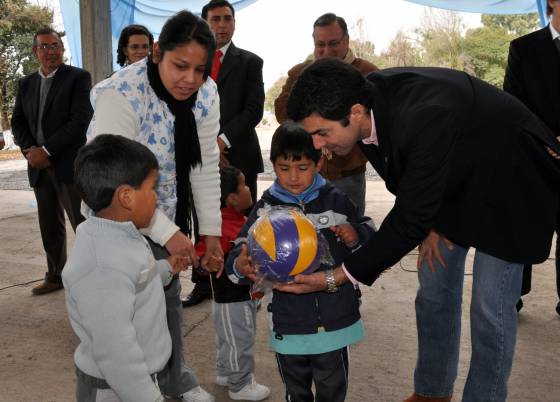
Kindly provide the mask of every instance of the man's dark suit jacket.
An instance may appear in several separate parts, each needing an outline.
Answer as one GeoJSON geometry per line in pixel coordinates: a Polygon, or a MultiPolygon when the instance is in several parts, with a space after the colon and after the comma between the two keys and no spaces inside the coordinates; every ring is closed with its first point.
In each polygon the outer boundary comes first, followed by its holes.
{"type": "MultiPolygon", "coordinates": [[[[46,98],[42,120],[42,125],[45,141],[43,145],[51,155],[49,159],[60,182],[69,183],[73,182],[73,164],[78,150],[86,141],[86,132],[93,113],[89,98],[89,93],[91,86],[91,78],[88,71],[62,64],[58,69],[54,76],[51,87],[46,98]]],[[[40,74],[36,72],[21,79],[18,83],[18,89],[11,123],[15,142],[23,149],[33,146],[38,146],[36,135],[37,127],[37,115],[39,107],[39,95],[41,79],[40,74]]],[[[28,173],[31,186],[35,186],[40,170],[28,166],[28,173]]]]}
{"type": "Polygon", "coordinates": [[[542,119],[545,124],[553,131],[556,136],[560,136],[560,53],[553,41],[549,26],[516,39],[511,42],[503,89],[518,98],[531,110],[542,119]]]}
{"type": "Polygon", "coordinates": [[[374,85],[374,114],[379,146],[360,144],[361,149],[385,182],[388,190],[396,196],[395,205],[370,241],[345,261],[346,267],[355,278],[366,284],[372,284],[381,271],[393,265],[422,241],[432,228],[460,246],[471,247],[504,260],[519,263],[540,263],[548,257],[556,221],[560,183],[560,163],[548,154],[545,144],[560,154],[560,146],[550,130],[516,98],[465,73],[447,69],[427,68],[398,68],[371,74],[366,78],[374,85]]]}
{"type": "Polygon", "coordinates": [[[220,98],[220,132],[225,134],[231,144],[227,157],[230,163],[245,173],[249,172],[255,175],[263,171],[263,163],[260,146],[255,128],[262,118],[265,95],[262,74],[263,60],[251,52],[238,48],[232,42],[223,59],[217,81],[218,90],[220,98]]]}

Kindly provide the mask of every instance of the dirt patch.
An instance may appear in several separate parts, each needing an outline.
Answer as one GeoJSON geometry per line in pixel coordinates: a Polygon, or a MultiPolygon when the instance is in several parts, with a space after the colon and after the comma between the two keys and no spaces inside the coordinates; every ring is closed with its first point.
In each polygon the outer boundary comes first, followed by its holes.
{"type": "Polygon", "coordinates": [[[25,159],[24,158],[20,150],[0,150],[0,161],[7,160],[25,159]]]}

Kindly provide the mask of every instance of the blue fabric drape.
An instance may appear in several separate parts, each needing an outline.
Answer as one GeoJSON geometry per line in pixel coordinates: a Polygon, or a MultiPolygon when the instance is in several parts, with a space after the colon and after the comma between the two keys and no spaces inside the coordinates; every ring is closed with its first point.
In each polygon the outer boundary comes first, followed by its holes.
{"type": "MultiPolygon", "coordinates": [[[[116,50],[120,33],[124,27],[133,23],[141,24],[147,27],[157,39],[164,22],[172,15],[181,10],[186,9],[200,16],[201,9],[209,0],[110,0],[113,59],[114,68],[118,67],[116,63],[116,50]]],[[[60,6],[69,47],[72,65],[82,67],[81,42],[79,8],[79,0],[60,0],[60,6]]],[[[236,11],[241,10],[258,0],[230,0],[236,11]]]]}
{"type": "Polygon", "coordinates": [[[458,11],[491,14],[521,14],[535,12],[539,13],[541,25],[544,27],[548,22],[546,15],[546,8],[547,0],[407,0],[407,1],[427,6],[458,11]]]}

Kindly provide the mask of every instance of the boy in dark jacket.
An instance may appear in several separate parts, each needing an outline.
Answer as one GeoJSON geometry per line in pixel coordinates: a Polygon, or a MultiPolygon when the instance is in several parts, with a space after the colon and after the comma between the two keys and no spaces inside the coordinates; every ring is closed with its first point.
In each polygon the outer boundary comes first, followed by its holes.
{"type": "Polygon", "coordinates": [[[274,206],[285,205],[300,209],[321,232],[328,242],[329,250],[334,262],[332,266],[320,265],[319,270],[325,271],[326,280],[329,285],[327,291],[298,295],[275,290],[268,311],[272,313],[273,328],[270,339],[270,345],[276,353],[280,374],[286,387],[286,399],[293,402],[321,400],[332,402],[344,401],[347,391],[348,369],[348,346],[362,339],[364,332],[360,317],[358,292],[350,282],[337,287],[334,281],[333,268],[339,266],[345,257],[364,243],[374,230],[372,220],[357,215],[357,209],[347,196],[324,179],[319,173],[321,166],[321,152],[314,149],[312,137],[295,123],[286,122],[277,129],[272,140],[270,158],[273,164],[277,179],[255,206],[239,235],[225,265],[229,278],[240,284],[248,284],[255,279],[256,270],[247,255],[246,241],[249,229],[258,217],[274,206]],[[314,381],[317,396],[313,396],[312,387],[314,381]]]}

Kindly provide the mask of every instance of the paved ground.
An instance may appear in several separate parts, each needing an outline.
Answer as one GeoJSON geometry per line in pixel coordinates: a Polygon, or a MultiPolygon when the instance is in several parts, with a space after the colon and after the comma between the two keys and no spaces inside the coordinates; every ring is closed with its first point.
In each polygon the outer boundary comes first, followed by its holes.
{"type": "MultiPolygon", "coordinates": [[[[63,292],[37,297],[31,296],[31,282],[42,278],[45,267],[44,254],[41,247],[33,192],[24,190],[0,190],[0,318],[0,402],[65,402],[73,400],[74,378],[72,354],[77,342],[66,317],[63,292]]],[[[414,256],[410,256],[385,274],[372,288],[363,288],[362,313],[367,332],[366,339],[351,349],[350,389],[347,402],[400,402],[411,391],[416,349],[416,335],[413,303],[417,285],[414,256]]],[[[520,327],[508,402],[560,402],[560,318],[553,310],[556,303],[553,260],[535,268],[533,291],[525,300],[525,307],[520,316],[520,327]]],[[[186,357],[197,373],[203,386],[215,395],[218,402],[229,400],[224,389],[214,384],[214,341],[210,302],[185,311],[185,341],[187,345],[186,357]]],[[[283,389],[275,364],[274,358],[267,345],[267,324],[265,312],[261,311],[258,316],[258,332],[256,348],[256,379],[272,388],[271,402],[283,401],[283,389]]],[[[393,198],[379,181],[368,181],[367,213],[379,223],[391,207],[393,198]]],[[[456,394],[460,395],[464,384],[470,351],[468,314],[470,295],[471,277],[466,275],[463,320],[463,337],[459,377],[456,384],[456,394]]],[[[24,163],[18,162],[0,162],[0,188],[16,188],[25,181],[24,163]],[[8,186],[6,178],[11,178],[13,184],[8,186]]],[[[185,276],[182,280],[187,294],[191,285],[185,276]]],[[[268,187],[271,182],[260,181],[260,189],[268,187]]]]}

